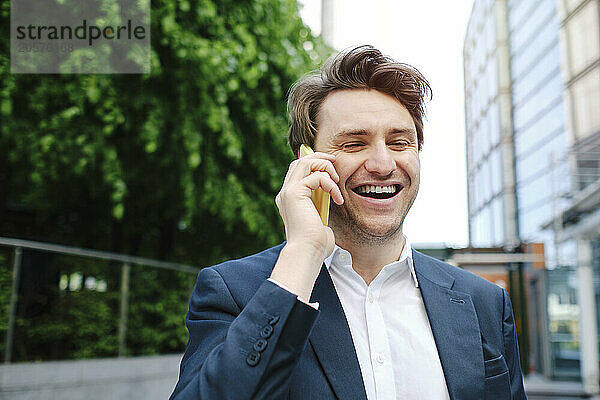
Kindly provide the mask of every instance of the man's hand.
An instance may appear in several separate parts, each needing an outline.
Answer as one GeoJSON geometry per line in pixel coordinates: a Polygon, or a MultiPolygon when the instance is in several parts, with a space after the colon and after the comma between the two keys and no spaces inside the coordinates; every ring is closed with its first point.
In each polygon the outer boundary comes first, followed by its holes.
{"type": "Polygon", "coordinates": [[[326,153],[315,153],[295,160],[291,163],[280,191],[276,197],[275,201],[284,223],[287,243],[282,250],[272,273],[271,278],[283,285],[304,300],[308,301],[323,261],[333,250],[335,242],[333,231],[328,227],[323,225],[311,198],[312,191],[319,188],[330,194],[333,201],[341,206],[343,200],[340,190],[336,183],[339,177],[333,165],[334,156],[326,153]]]}

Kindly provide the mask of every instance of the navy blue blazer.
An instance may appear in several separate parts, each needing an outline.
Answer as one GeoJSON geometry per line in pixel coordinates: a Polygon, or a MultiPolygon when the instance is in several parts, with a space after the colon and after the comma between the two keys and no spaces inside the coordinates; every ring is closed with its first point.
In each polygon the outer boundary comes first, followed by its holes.
{"type": "MultiPolygon", "coordinates": [[[[181,363],[179,380],[170,399],[320,399],[367,399],[348,324],[327,269],[323,267],[316,282],[311,299],[320,303],[318,311],[297,300],[296,296],[267,281],[283,244],[254,255],[200,270],[185,322],[189,331],[189,342],[181,363]]],[[[414,266],[441,362],[451,400],[525,399],[513,315],[509,298],[505,290],[468,272],[413,251],[414,266]]]]}

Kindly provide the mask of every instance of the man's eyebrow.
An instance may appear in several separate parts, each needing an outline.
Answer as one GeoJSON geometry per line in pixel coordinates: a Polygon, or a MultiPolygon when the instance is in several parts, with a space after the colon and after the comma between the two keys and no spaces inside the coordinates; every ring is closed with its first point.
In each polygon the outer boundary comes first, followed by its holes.
{"type": "Polygon", "coordinates": [[[402,128],[392,128],[385,133],[390,134],[397,134],[412,135],[416,135],[416,131],[414,128],[404,127],[402,128]]]}
{"type": "MultiPolygon", "coordinates": [[[[334,138],[341,137],[366,136],[372,133],[366,129],[345,129],[347,130],[342,130],[335,133],[334,138]]],[[[386,134],[397,134],[412,135],[416,135],[416,130],[412,128],[406,127],[400,128],[391,128],[386,131],[386,134]]]]}
{"type": "Polygon", "coordinates": [[[365,129],[348,129],[346,130],[342,130],[335,133],[334,137],[347,136],[364,136],[369,135],[369,131],[365,129]]]}

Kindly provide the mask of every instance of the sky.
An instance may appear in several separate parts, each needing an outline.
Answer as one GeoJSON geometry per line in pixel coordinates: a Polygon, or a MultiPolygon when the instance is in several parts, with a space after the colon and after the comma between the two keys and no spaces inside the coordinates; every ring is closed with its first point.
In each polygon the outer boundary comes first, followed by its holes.
{"type": "MultiPolygon", "coordinates": [[[[424,145],[421,155],[421,180],[419,194],[405,221],[403,230],[411,243],[459,246],[464,246],[468,242],[463,77],[462,51],[465,32],[473,0],[446,1],[442,0],[373,0],[369,2],[358,0],[334,0],[333,45],[337,51],[354,45],[371,44],[388,56],[411,65],[420,70],[429,81],[433,92],[433,100],[427,104],[427,118],[424,124],[424,145]]],[[[301,17],[316,35],[321,31],[320,11],[322,0],[302,0],[301,17]]]]}

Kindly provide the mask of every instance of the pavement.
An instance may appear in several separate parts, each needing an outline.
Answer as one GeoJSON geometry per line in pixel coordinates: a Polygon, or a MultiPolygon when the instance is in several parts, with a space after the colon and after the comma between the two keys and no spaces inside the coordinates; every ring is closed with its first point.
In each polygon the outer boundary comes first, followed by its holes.
{"type": "Polygon", "coordinates": [[[591,397],[585,393],[581,382],[551,380],[542,375],[534,373],[531,373],[525,377],[524,383],[527,396],[529,400],[561,400],[584,399],[597,399],[597,397],[591,397]]]}

